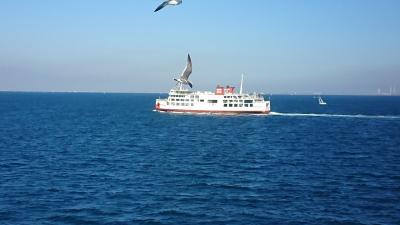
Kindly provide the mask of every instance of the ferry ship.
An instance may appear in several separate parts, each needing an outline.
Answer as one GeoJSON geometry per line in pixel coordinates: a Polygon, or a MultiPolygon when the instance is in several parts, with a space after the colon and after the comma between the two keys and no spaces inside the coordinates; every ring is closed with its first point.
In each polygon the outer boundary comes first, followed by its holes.
{"type": "Polygon", "coordinates": [[[258,114],[268,114],[270,111],[270,101],[265,99],[261,94],[253,93],[251,94],[243,93],[243,74],[242,77],[239,93],[235,93],[235,87],[229,86],[217,86],[214,92],[206,91],[192,91],[184,87],[185,84],[192,88],[192,84],[188,79],[192,71],[192,62],[189,54],[187,57],[187,64],[179,79],[174,79],[177,83],[175,87],[170,90],[168,98],[164,99],[156,99],[155,110],[161,112],[176,112],[199,113],[237,114],[241,113],[258,114]]]}

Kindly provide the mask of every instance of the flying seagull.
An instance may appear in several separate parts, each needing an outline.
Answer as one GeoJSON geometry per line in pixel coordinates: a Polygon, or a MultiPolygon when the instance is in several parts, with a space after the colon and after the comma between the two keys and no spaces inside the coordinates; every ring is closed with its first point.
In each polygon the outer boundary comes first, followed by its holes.
{"type": "Polygon", "coordinates": [[[156,8],[154,12],[156,12],[160,10],[166,6],[168,5],[172,5],[174,6],[178,5],[182,3],[182,0],[167,0],[165,1],[160,5],[156,8]]]}
{"type": "Polygon", "coordinates": [[[192,63],[190,55],[188,53],[187,64],[184,70],[178,79],[173,79],[179,83],[189,85],[191,89],[192,88],[192,84],[188,79],[190,75],[192,72],[192,63]]]}

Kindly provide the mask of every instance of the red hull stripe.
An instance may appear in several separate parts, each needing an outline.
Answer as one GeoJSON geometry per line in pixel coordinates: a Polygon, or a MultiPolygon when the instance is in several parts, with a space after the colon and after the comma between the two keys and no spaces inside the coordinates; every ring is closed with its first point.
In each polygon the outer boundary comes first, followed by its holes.
{"type": "Polygon", "coordinates": [[[229,113],[240,114],[244,113],[257,114],[267,114],[270,112],[268,111],[229,111],[211,110],[193,110],[175,109],[166,109],[156,108],[157,111],[170,112],[184,112],[201,113],[229,113]]]}

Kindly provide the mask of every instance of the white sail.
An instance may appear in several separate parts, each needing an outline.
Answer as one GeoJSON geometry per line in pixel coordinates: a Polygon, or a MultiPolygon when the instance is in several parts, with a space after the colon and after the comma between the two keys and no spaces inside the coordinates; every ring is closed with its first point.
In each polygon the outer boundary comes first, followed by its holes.
{"type": "Polygon", "coordinates": [[[323,101],[323,100],[319,95],[318,101],[320,106],[321,105],[326,105],[327,103],[323,101]]]}

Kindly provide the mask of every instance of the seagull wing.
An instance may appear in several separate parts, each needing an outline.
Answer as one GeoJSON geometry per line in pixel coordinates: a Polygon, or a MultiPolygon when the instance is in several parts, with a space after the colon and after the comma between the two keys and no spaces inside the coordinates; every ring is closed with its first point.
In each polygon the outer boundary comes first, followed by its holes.
{"type": "Polygon", "coordinates": [[[166,6],[167,6],[169,1],[167,1],[169,0],[165,1],[160,5],[156,8],[154,12],[156,12],[160,10],[166,6]]]}
{"type": "Polygon", "coordinates": [[[179,77],[183,80],[186,80],[187,81],[189,77],[192,72],[192,63],[190,55],[188,53],[187,64],[183,72],[182,73],[181,77],[179,77]]]}

